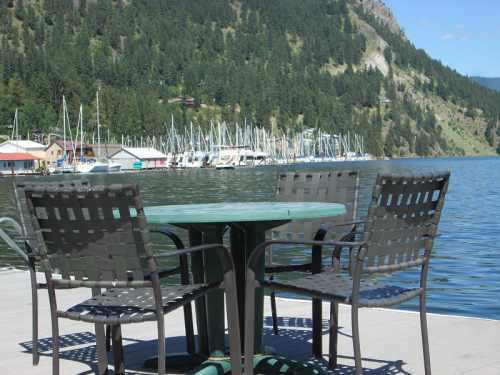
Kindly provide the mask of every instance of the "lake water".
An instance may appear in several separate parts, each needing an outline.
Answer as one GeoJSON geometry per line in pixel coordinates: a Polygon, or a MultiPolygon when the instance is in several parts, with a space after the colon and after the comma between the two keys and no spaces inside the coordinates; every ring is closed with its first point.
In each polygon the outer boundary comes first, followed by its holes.
{"type": "MultiPolygon", "coordinates": [[[[451,182],[440,226],[439,235],[435,242],[429,277],[428,308],[430,312],[500,319],[500,158],[450,158],[446,159],[406,159],[402,160],[300,165],[281,167],[265,167],[257,169],[244,169],[229,171],[203,170],[150,172],[130,174],[100,175],[84,176],[92,183],[136,183],[140,185],[145,205],[174,204],[201,202],[244,201],[268,201],[273,199],[277,172],[289,170],[347,170],[356,169],[360,171],[362,188],[360,216],[366,208],[374,178],[378,172],[401,172],[406,171],[421,172],[433,170],[452,170],[451,182]]],[[[10,178],[2,178],[0,182],[0,216],[15,215],[10,178]]],[[[0,268],[8,266],[21,267],[21,262],[0,244],[0,268]]],[[[275,257],[293,257],[294,262],[307,258],[307,251],[296,249],[275,257]]],[[[413,274],[396,274],[390,277],[391,281],[401,284],[411,284],[413,274]]],[[[76,178],[69,176],[36,177],[39,181],[76,178]]],[[[417,301],[404,304],[399,308],[415,310],[417,306],[417,301]]]]}

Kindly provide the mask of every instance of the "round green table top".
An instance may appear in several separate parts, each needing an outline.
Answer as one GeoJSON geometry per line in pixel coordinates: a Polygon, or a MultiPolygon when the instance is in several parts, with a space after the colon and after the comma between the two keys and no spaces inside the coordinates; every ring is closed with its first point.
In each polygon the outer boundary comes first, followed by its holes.
{"type": "Polygon", "coordinates": [[[155,206],[145,207],[145,213],[148,223],[153,224],[197,224],[220,223],[257,222],[282,221],[286,221],[306,219],[317,219],[337,216],[345,213],[345,205],[337,203],[310,202],[227,202],[223,203],[195,204],[155,206]]]}

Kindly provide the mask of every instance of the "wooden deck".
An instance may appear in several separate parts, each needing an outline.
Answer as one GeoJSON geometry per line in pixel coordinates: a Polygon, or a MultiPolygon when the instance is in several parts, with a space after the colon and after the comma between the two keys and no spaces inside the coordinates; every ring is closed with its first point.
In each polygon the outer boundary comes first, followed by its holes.
{"type": "MultiPolygon", "coordinates": [[[[500,321],[429,314],[429,325],[431,356],[433,375],[461,374],[500,375],[500,321]]],[[[46,292],[40,292],[40,343],[42,354],[39,365],[32,368],[30,351],[31,325],[31,305],[28,275],[21,271],[0,271],[0,296],[2,300],[0,311],[1,338],[0,343],[0,374],[19,374],[46,375],[51,373],[50,328],[49,310],[46,292]]],[[[377,309],[363,309],[360,314],[360,321],[363,361],[367,374],[423,374],[419,321],[417,313],[377,309]]],[[[305,301],[278,299],[278,313],[282,316],[280,336],[272,336],[269,304],[266,300],[265,342],[267,346],[275,348],[277,353],[302,360],[307,360],[311,349],[311,337],[310,302],[305,301]]],[[[93,325],[61,319],[60,324],[62,338],[61,365],[61,374],[91,374],[95,372],[96,361],[93,325]]],[[[154,337],[156,330],[154,322],[124,326],[123,333],[125,339],[125,358],[128,374],[148,374],[140,369],[143,359],[155,354],[156,348],[154,337]]],[[[353,372],[352,349],[350,338],[349,310],[341,307],[340,320],[341,331],[339,338],[339,365],[333,374],[349,374],[353,372]]],[[[184,350],[182,310],[167,316],[167,351],[171,353],[184,350]]],[[[87,289],[60,292],[58,301],[61,307],[70,305],[88,296],[87,289]]],[[[328,336],[324,334],[324,347],[327,348],[328,336]]],[[[324,304],[326,317],[328,305],[324,304]]],[[[323,323],[326,331],[327,320],[323,323]]]]}

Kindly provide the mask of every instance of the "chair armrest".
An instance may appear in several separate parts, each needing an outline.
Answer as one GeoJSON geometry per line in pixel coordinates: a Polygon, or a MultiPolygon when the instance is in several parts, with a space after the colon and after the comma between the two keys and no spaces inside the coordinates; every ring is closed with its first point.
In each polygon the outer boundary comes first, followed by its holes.
{"type": "MultiPolygon", "coordinates": [[[[278,265],[274,266],[271,259],[270,264],[266,266],[266,273],[271,273],[288,272],[294,270],[319,272],[322,265],[322,250],[321,245],[316,245],[312,247],[312,262],[307,264],[295,265],[278,265]]],[[[357,234],[362,234],[362,232],[355,231],[357,224],[364,224],[366,221],[350,221],[334,225],[331,229],[338,226],[352,226],[352,229],[345,235],[340,238],[339,242],[354,242],[357,234]]],[[[331,242],[330,242],[334,247],[332,255],[332,264],[337,269],[339,269],[339,264],[338,260],[340,259],[341,252],[344,246],[335,245],[331,242]]],[[[319,240],[322,241],[330,229],[323,228],[315,235],[317,236],[322,232],[320,238],[313,240],[315,241],[319,240]]]]}
{"type": "MultiPolygon", "coordinates": [[[[340,246],[335,246],[335,247],[332,254],[332,264],[333,268],[337,271],[340,271],[341,265],[340,266],[340,261],[342,250],[346,247],[340,246]]],[[[360,232],[352,231],[342,237],[341,240],[342,241],[354,242],[356,238],[356,235],[360,234],[360,232]]],[[[352,249],[353,248],[350,248],[349,253],[351,253],[352,249]]],[[[352,228],[355,229],[355,226],[352,228]]]]}
{"type": "Polygon", "coordinates": [[[362,247],[366,243],[362,241],[353,242],[345,241],[330,240],[326,241],[301,240],[269,240],[262,243],[256,247],[250,256],[247,265],[247,270],[255,272],[257,268],[258,261],[263,254],[266,248],[274,244],[295,245],[325,246],[343,247],[354,248],[358,248],[362,247]]]}
{"type": "MultiPolygon", "coordinates": [[[[170,276],[177,275],[181,273],[181,267],[179,266],[177,267],[176,267],[168,269],[161,269],[157,271],[158,273],[159,278],[165,278],[170,276]]],[[[150,280],[150,275],[145,275],[145,280],[150,280]]]]}
{"type": "Polygon", "coordinates": [[[312,263],[308,263],[310,264],[301,264],[297,265],[293,264],[289,265],[270,265],[265,267],[265,272],[268,273],[272,273],[272,274],[285,272],[300,271],[306,272],[307,271],[311,271],[312,267],[312,263]]]}
{"type": "Polygon", "coordinates": [[[15,220],[9,217],[0,217],[0,225],[6,224],[10,225],[17,231],[20,236],[23,236],[23,231],[21,225],[15,220]]]}
{"type": "Polygon", "coordinates": [[[169,252],[160,253],[155,255],[155,258],[162,258],[187,255],[198,252],[203,252],[211,250],[215,251],[217,255],[221,261],[223,268],[224,273],[234,270],[234,264],[232,258],[228,249],[224,245],[220,244],[206,244],[198,246],[185,248],[169,252]]]}
{"type": "Polygon", "coordinates": [[[335,227],[340,226],[351,226],[355,225],[366,224],[366,221],[360,220],[356,220],[358,221],[348,221],[332,225],[335,227]]]}
{"type": "Polygon", "coordinates": [[[157,233],[162,234],[166,236],[170,239],[171,239],[177,249],[181,249],[185,247],[183,243],[177,235],[172,231],[166,227],[161,229],[156,230],[152,230],[149,232],[153,233],[157,233]]]}
{"type": "MultiPolygon", "coordinates": [[[[0,236],[10,248],[14,250],[17,254],[23,258],[25,262],[29,264],[29,258],[28,254],[19,247],[15,240],[4,231],[4,229],[0,228],[0,236]]],[[[14,219],[7,217],[2,217],[0,220],[0,225],[7,224],[14,228],[15,232],[21,237],[23,237],[23,232],[21,226],[14,219]]]]}
{"type": "MultiPolygon", "coordinates": [[[[188,266],[187,255],[179,255],[180,266],[170,269],[162,269],[158,271],[158,275],[160,279],[171,276],[177,274],[181,274],[181,280],[183,284],[189,284],[190,279],[188,266]]],[[[157,233],[162,234],[168,237],[173,242],[177,249],[177,250],[184,249],[185,247],[181,239],[172,231],[167,227],[163,227],[165,228],[149,231],[152,233],[157,233]]],[[[148,279],[149,276],[145,278],[148,279]]]]}

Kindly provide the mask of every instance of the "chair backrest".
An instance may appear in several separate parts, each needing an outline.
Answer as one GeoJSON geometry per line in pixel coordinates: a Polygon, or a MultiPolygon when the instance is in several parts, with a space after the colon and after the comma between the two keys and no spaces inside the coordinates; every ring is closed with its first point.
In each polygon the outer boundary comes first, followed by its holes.
{"type": "Polygon", "coordinates": [[[31,219],[27,206],[25,192],[24,192],[26,188],[46,187],[71,187],[90,186],[89,182],[85,180],[77,180],[53,182],[52,181],[36,182],[37,181],[19,182],[14,180],[14,196],[18,218],[24,233],[26,239],[26,243],[29,247],[29,251],[30,251],[36,254],[39,252],[39,246],[35,240],[35,237],[31,219]]]}
{"type": "Polygon", "coordinates": [[[345,204],[347,212],[343,215],[325,219],[316,220],[294,221],[276,228],[271,231],[272,238],[291,239],[301,239],[312,240],[320,228],[328,229],[327,237],[339,239],[339,234],[344,234],[346,229],[337,227],[335,225],[348,221],[352,221],[356,219],[358,205],[359,183],[359,173],[356,171],[334,171],[330,172],[298,173],[292,172],[279,175],[276,199],[283,202],[332,202],[345,204]]]}
{"type": "Polygon", "coordinates": [[[364,261],[362,265],[363,271],[368,273],[397,271],[424,264],[429,260],[448,186],[450,173],[446,172],[418,176],[408,175],[379,175],[376,180],[370,206],[368,211],[364,236],[366,247],[362,248],[360,254],[364,261]]]}
{"type": "Polygon", "coordinates": [[[119,282],[144,281],[144,270],[156,271],[149,239],[149,234],[140,195],[137,187],[132,185],[109,185],[111,186],[73,187],[29,187],[25,189],[27,205],[31,215],[33,228],[40,244],[40,255],[47,272],[60,273],[63,280],[84,281],[88,287],[90,282],[119,282]]]}

